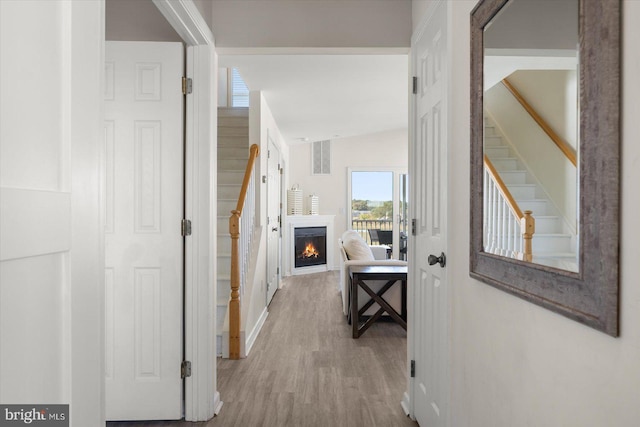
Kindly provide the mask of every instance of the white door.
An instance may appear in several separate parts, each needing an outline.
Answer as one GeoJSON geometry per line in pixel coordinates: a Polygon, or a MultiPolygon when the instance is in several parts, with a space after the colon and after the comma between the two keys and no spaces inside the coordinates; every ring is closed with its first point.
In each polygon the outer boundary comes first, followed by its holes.
{"type": "Polygon", "coordinates": [[[281,217],[281,185],[280,152],[269,136],[268,161],[268,186],[267,190],[268,208],[268,236],[267,247],[268,251],[267,270],[267,305],[270,303],[279,286],[279,279],[281,231],[280,221],[281,217]]]}
{"type": "Polygon", "coordinates": [[[430,254],[438,257],[447,251],[447,144],[448,132],[447,15],[448,1],[433,2],[429,19],[422,34],[413,43],[413,68],[417,81],[411,150],[413,209],[415,221],[415,233],[409,254],[410,264],[410,291],[413,295],[413,306],[410,351],[415,362],[415,376],[412,380],[412,400],[415,417],[420,425],[432,427],[446,426],[448,422],[448,298],[447,266],[429,265],[430,254]]]}
{"type": "Polygon", "coordinates": [[[105,256],[105,331],[106,419],[113,420],[179,419],[182,415],[182,389],[181,366],[183,350],[183,239],[181,233],[181,221],[183,214],[183,101],[181,86],[183,63],[183,47],[181,43],[127,42],[107,42],[105,59],[105,256]]]}

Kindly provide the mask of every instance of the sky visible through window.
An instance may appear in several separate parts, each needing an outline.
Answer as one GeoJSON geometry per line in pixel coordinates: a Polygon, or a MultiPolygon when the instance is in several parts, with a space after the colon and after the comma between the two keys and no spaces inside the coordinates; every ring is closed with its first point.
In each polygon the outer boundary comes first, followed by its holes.
{"type": "Polygon", "coordinates": [[[393,199],[393,172],[352,172],[352,199],[357,200],[382,201],[389,201],[393,199]]]}

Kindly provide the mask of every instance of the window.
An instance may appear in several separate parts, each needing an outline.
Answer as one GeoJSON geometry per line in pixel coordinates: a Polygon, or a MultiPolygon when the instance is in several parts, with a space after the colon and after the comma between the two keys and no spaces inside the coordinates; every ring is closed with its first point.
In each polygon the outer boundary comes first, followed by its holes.
{"type": "Polygon", "coordinates": [[[407,244],[407,211],[408,202],[407,198],[408,178],[406,170],[393,168],[352,169],[348,167],[348,216],[350,223],[350,229],[359,233],[368,243],[386,245],[391,247],[393,258],[406,260],[407,244]]]}
{"type": "Polygon", "coordinates": [[[237,69],[233,68],[231,75],[231,107],[249,107],[249,89],[240,75],[237,69]]]}

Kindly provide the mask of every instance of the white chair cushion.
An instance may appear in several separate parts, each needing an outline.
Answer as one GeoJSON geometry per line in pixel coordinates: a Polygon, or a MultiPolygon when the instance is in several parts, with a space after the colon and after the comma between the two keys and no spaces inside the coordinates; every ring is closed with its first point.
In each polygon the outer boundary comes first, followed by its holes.
{"type": "Polygon", "coordinates": [[[373,261],[375,259],[370,247],[369,247],[365,241],[357,232],[348,229],[342,236],[343,247],[347,255],[350,260],[369,260],[373,261]]]}

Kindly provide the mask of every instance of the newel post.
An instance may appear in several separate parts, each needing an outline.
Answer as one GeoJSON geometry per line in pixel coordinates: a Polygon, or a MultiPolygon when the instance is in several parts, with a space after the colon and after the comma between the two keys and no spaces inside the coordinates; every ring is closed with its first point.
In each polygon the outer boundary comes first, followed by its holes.
{"type": "Polygon", "coordinates": [[[240,301],[239,296],[240,280],[239,257],[238,241],[240,234],[240,211],[233,210],[229,219],[229,228],[231,239],[231,274],[230,278],[231,294],[229,306],[229,358],[235,360],[240,359],[240,301]]]}
{"type": "Polygon", "coordinates": [[[524,215],[521,219],[521,226],[524,242],[524,261],[531,262],[533,257],[532,248],[532,238],[535,232],[535,220],[530,209],[523,212],[524,215]]]}

